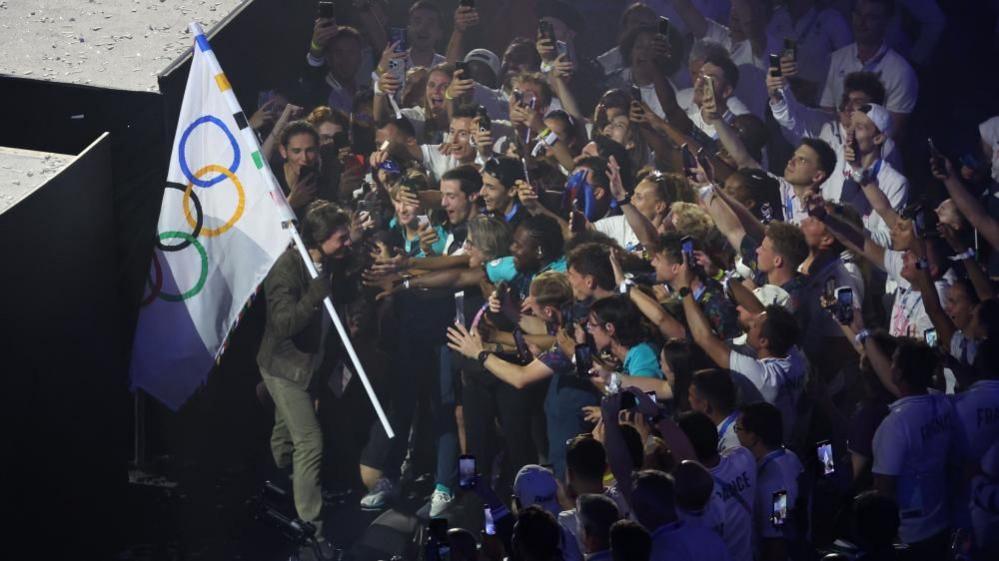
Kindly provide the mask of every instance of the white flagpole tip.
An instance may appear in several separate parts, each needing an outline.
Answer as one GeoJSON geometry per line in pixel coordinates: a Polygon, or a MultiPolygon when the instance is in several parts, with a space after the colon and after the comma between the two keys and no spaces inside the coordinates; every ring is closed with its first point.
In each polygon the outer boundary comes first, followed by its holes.
{"type": "Polygon", "coordinates": [[[192,22],[188,24],[190,33],[195,36],[204,34],[204,31],[200,23],[196,22],[192,22]]]}

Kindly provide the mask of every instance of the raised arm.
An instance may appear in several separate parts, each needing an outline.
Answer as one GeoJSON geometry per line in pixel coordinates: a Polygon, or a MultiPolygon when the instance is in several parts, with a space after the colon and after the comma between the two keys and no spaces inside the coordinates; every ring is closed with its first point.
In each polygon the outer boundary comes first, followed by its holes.
{"type": "MultiPolygon", "coordinates": [[[[694,299],[693,292],[689,292],[682,299],[685,317],[693,340],[718,366],[725,369],[729,369],[731,350],[726,343],[714,333],[708,320],[703,311],[694,299]]],[[[677,276],[676,285],[689,288],[693,275],[685,262],[677,276]]]]}
{"type": "Polygon", "coordinates": [[[993,248],[999,247],[999,223],[993,219],[979,202],[965,187],[958,176],[954,174],[953,166],[948,158],[940,156],[944,166],[940,166],[936,158],[931,159],[931,169],[934,177],[943,182],[950,197],[954,202],[958,209],[969,221],[986,239],[993,248]]]}
{"type": "MultiPolygon", "coordinates": [[[[711,197],[705,206],[707,211],[720,231],[737,251],[740,247],[747,233],[735,212],[733,206],[729,204],[728,198],[724,197],[721,189],[713,188],[711,197]]],[[[752,239],[762,239],[763,235],[759,236],[752,239]]]]}
{"type": "MultiPolygon", "coordinates": [[[[879,380],[888,392],[897,397],[901,397],[901,393],[899,389],[892,380],[891,371],[891,359],[884,351],[873,337],[868,336],[862,342],[865,353],[879,380]]],[[[861,314],[855,314],[858,318],[861,314]]]]}
{"type": "Polygon", "coordinates": [[[705,105],[708,109],[702,109],[702,114],[707,122],[714,127],[718,135],[722,145],[736,163],[737,168],[746,168],[761,169],[762,167],[749,153],[741,139],[733,128],[726,122],[721,117],[716,108],[713,101],[709,100],[705,105]]]}
{"type": "Polygon", "coordinates": [[[707,21],[704,16],[691,0],[674,0],[673,5],[674,8],[680,16],[687,28],[696,39],[703,38],[707,31],[707,21]]]}
{"type": "MultiPolygon", "coordinates": [[[[555,374],[546,364],[536,359],[524,366],[517,365],[504,360],[493,354],[489,354],[482,363],[484,367],[498,378],[517,389],[521,389],[532,383],[545,379],[555,374]]],[[[471,359],[478,359],[485,350],[481,339],[476,331],[469,332],[463,325],[456,324],[448,329],[448,347],[471,359]]]]}
{"type": "Polygon", "coordinates": [[[477,10],[473,7],[459,5],[454,13],[453,30],[447,46],[446,53],[447,62],[454,63],[463,60],[465,53],[464,43],[469,29],[479,24],[479,15],[477,10]]]}
{"type": "Polygon", "coordinates": [[[996,296],[996,290],[981,266],[976,260],[974,251],[969,249],[965,243],[959,238],[953,228],[946,223],[940,222],[937,227],[939,233],[948,243],[957,256],[961,256],[960,261],[964,267],[970,280],[974,287],[979,300],[987,300],[996,296]]]}

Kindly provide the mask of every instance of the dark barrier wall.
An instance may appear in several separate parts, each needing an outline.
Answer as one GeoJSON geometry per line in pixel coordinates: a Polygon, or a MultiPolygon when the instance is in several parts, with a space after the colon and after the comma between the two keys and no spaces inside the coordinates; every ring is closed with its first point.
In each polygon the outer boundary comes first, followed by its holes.
{"type": "Polygon", "coordinates": [[[43,537],[32,545],[47,550],[89,551],[110,554],[108,537],[113,534],[122,491],[126,483],[128,398],[123,369],[122,334],[116,318],[117,300],[111,176],[111,141],[104,134],[62,172],[0,216],[0,255],[3,259],[0,292],[3,296],[3,332],[4,411],[8,436],[14,445],[4,447],[6,473],[3,493],[15,530],[7,529],[8,541],[43,537]]]}

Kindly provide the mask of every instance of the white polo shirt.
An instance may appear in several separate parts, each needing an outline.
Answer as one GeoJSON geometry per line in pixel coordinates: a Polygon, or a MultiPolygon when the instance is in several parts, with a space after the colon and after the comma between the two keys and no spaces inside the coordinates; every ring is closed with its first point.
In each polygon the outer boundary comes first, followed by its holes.
{"type": "Polygon", "coordinates": [[[982,456],[993,443],[999,442],[999,380],[981,380],[976,382],[966,391],[952,396],[959,425],[959,442],[966,462],[979,462],[982,456]]]}
{"type": "Polygon", "coordinates": [[[746,377],[757,387],[765,400],[774,405],[781,411],[785,436],[792,434],[796,419],[798,404],[804,389],[808,365],[807,360],[799,348],[795,345],[786,357],[757,359],[737,352],[733,350],[730,355],[730,370],[746,377]]]}
{"type": "Polygon", "coordinates": [[[796,22],[793,22],[788,10],[782,6],[775,10],[766,28],[767,42],[766,50],[768,54],[782,54],[784,47],[783,43],[785,38],[793,39],[796,44],[799,77],[822,86],[827,76],[831,54],[835,51],[851,43],[853,38],[849,23],[837,10],[829,8],[820,10],[813,7],[796,22]]]}
{"type": "Polygon", "coordinates": [[[843,91],[843,80],[847,74],[859,71],[878,73],[886,91],[886,108],[891,112],[907,114],[912,112],[915,106],[918,94],[918,82],[915,72],[906,60],[899,54],[885,45],[865,64],[860,61],[857,55],[857,44],[853,43],[834,52],[831,56],[829,70],[820,103],[821,107],[838,107],[843,91]]]}
{"type": "Polygon", "coordinates": [[[949,526],[950,520],[947,504],[948,486],[948,460],[955,442],[956,422],[953,405],[947,396],[938,394],[926,394],[906,397],[891,403],[889,414],[874,433],[872,473],[895,477],[895,495],[899,508],[900,522],[899,535],[905,543],[917,542],[931,537],[949,526]]]}
{"type": "Polygon", "coordinates": [[[807,208],[804,200],[797,195],[793,185],[783,177],[768,171],[767,174],[778,182],[783,216],[784,221],[796,225],[800,225],[803,220],[808,216],[807,208]]]}
{"type": "Polygon", "coordinates": [[[788,528],[787,521],[784,527],[775,527],[771,521],[773,510],[773,494],[784,490],[787,494],[787,507],[790,514],[799,497],[798,478],[803,470],[800,460],[792,451],[781,448],[761,457],[757,465],[757,483],[754,516],[754,549],[758,549],[760,538],[781,538],[788,537],[785,532],[788,528]]]}
{"type": "Polygon", "coordinates": [[[978,345],[978,341],[969,338],[964,334],[962,330],[956,330],[951,339],[949,346],[949,351],[952,356],[964,364],[972,366],[977,355],[978,345]]]}
{"type": "Polygon", "coordinates": [[[709,470],[715,481],[715,495],[722,501],[724,512],[723,540],[733,559],[741,561],[752,561],[752,518],[756,481],[755,458],[749,450],[740,445],[722,453],[719,464],[709,470]]]}

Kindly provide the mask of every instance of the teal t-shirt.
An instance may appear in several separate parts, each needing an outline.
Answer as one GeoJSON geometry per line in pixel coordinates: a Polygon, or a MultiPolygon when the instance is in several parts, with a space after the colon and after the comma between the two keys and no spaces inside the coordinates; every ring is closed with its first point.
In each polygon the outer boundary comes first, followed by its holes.
{"type": "Polygon", "coordinates": [[[630,348],[625,358],[623,369],[624,373],[631,376],[648,377],[661,379],[664,377],[661,371],[657,354],[653,347],[650,343],[644,342],[630,348]]]}
{"type": "MultiPolygon", "coordinates": [[[[398,228],[404,242],[404,250],[407,255],[416,258],[421,258],[429,256],[419,246],[419,238],[407,239],[405,229],[399,225],[397,218],[392,217],[389,224],[389,229],[398,228]]],[[[443,255],[446,248],[447,233],[441,225],[432,225],[438,236],[438,241],[431,245],[432,255],[443,255]]]]}

